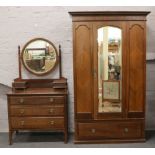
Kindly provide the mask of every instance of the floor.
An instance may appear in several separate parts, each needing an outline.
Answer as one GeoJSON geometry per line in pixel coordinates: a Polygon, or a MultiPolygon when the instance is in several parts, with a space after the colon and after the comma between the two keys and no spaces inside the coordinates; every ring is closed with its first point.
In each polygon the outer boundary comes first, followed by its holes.
{"type": "Polygon", "coordinates": [[[146,134],[147,141],[144,143],[133,143],[115,144],[74,144],[73,141],[73,134],[70,134],[68,143],[66,144],[65,145],[63,141],[60,140],[63,140],[63,135],[59,134],[49,133],[31,132],[33,133],[21,132],[20,132],[16,135],[14,135],[13,140],[13,145],[9,145],[8,142],[8,134],[6,133],[0,133],[0,148],[155,148],[155,131],[147,131],[146,134]]]}

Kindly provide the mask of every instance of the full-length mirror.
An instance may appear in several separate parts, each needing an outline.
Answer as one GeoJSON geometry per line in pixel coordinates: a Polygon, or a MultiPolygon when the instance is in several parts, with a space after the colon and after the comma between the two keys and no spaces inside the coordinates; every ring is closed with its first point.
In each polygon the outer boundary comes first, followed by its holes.
{"type": "Polygon", "coordinates": [[[24,47],[22,51],[22,60],[25,67],[28,71],[36,75],[43,75],[49,73],[56,65],[58,60],[57,51],[54,45],[49,41],[45,39],[41,38],[37,38],[28,42],[24,47]]]}
{"type": "Polygon", "coordinates": [[[122,107],[121,103],[122,93],[121,95],[122,89],[122,39],[122,32],[120,28],[110,26],[106,26],[98,29],[98,96],[99,100],[98,109],[99,113],[110,113],[121,112],[122,107]]]}

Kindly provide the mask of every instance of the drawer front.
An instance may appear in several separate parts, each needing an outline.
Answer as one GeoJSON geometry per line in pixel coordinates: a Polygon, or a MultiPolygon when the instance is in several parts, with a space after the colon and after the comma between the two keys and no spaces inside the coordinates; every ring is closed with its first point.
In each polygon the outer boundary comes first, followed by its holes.
{"type": "Polygon", "coordinates": [[[86,139],[97,139],[95,140],[102,139],[110,139],[129,138],[140,138],[142,135],[142,123],[138,122],[103,122],[99,123],[78,123],[78,134],[81,139],[83,138],[86,139]]]}
{"type": "Polygon", "coordinates": [[[55,116],[54,118],[50,117],[12,117],[10,118],[11,120],[11,127],[14,129],[64,129],[64,118],[62,117],[56,118],[55,116]]]}
{"type": "Polygon", "coordinates": [[[10,104],[23,104],[21,105],[26,104],[50,104],[54,105],[55,104],[64,104],[64,97],[62,96],[10,96],[9,101],[10,99],[10,104]]]}
{"type": "Polygon", "coordinates": [[[48,106],[37,105],[39,106],[35,105],[11,105],[10,108],[10,115],[13,116],[24,116],[22,117],[27,116],[63,116],[64,114],[64,107],[63,105],[57,106],[52,106],[46,105],[48,106]]]}

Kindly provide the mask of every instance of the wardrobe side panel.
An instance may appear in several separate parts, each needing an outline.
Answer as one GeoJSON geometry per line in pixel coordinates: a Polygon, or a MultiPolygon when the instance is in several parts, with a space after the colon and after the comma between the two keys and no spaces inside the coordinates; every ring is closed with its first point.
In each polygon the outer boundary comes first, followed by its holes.
{"type": "Polygon", "coordinates": [[[76,111],[75,117],[78,118],[85,118],[83,119],[91,118],[92,116],[92,110],[93,112],[92,105],[93,100],[92,97],[93,97],[92,90],[93,92],[92,83],[92,55],[91,50],[92,31],[92,27],[91,23],[87,22],[75,22],[74,25],[74,75],[75,101],[75,113],[76,111]]]}
{"type": "Polygon", "coordinates": [[[142,117],[144,116],[145,106],[145,78],[146,62],[145,64],[146,58],[146,47],[145,33],[145,22],[141,21],[137,22],[129,22],[129,28],[128,26],[129,36],[129,96],[128,94],[129,98],[128,113],[129,117],[142,117]]]}

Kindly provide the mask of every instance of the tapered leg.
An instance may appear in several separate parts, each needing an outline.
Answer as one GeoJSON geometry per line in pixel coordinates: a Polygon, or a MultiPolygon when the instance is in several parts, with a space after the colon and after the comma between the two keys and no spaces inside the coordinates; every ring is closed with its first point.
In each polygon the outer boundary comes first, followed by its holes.
{"type": "Polygon", "coordinates": [[[68,141],[68,132],[65,131],[64,134],[64,143],[66,144],[68,141]]]}
{"type": "Polygon", "coordinates": [[[9,132],[9,145],[12,145],[12,137],[13,131],[11,129],[9,132]]]}

